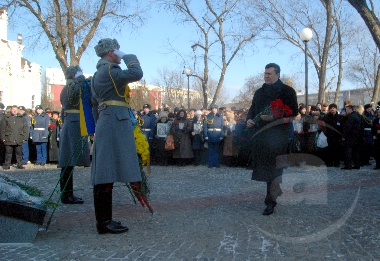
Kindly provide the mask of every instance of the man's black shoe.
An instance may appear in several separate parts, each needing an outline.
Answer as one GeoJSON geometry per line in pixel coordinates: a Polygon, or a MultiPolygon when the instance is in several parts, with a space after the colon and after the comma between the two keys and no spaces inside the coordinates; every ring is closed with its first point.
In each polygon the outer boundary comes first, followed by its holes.
{"type": "Polygon", "coordinates": [[[374,170],[379,170],[380,168],[379,167],[375,167],[375,168],[372,169],[374,170]]]}
{"type": "Polygon", "coordinates": [[[10,167],[8,165],[7,167],[3,167],[4,170],[10,170],[10,167]]]}
{"type": "Polygon", "coordinates": [[[349,167],[343,167],[340,169],[345,170],[351,170],[353,168],[349,167]]]}
{"type": "Polygon", "coordinates": [[[24,169],[26,168],[22,165],[21,165],[16,168],[20,169],[24,169]]]}
{"type": "Polygon", "coordinates": [[[128,227],[121,225],[121,222],[111,220],[100,224],[98,222],[97,226],[97,230],[99,234],[104,234],[108,233],[113,234],[118,234],[126,232],[129,230],[128,227]]]}
{"type": "Polygon", "coordinates": [[[263,213],[263,215],[270,215],[274,213],[274,209],[275,205],[269,204],[271,205],[268,205],[265,209],[263,213]]]}
{"type": "Polygon", "coordinates": [[[61,202],[64,204],[83,204],[84,202],[82,198],[77,197],[73,195],[72,195],[68,197],[66,197],[61,199],[61,202]]]}
{"type": "Polygon", "coordinates": [[[355,166],[353,167],[351,168],[353,169],[360,169],[360,166],[355,166]]]}

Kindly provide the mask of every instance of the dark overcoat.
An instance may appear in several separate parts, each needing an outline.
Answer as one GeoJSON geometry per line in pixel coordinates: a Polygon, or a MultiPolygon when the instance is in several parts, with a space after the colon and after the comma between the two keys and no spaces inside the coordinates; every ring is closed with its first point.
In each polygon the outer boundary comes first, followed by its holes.
{"type": "Polygon", "coordinates": [[[1,141],[5,140],[4,143],[6,145],[22,145],[23,141],[24,141],[28,139],[27,132],[27,125],[25,120],[23,116],[19,114],[15,115],[8,113],[9,114],[5,114],[0,124],[1,134],[1,141]]]}
{"type": "Polygon", "coordinates": [[[364,129],[363,120],[361,115],[355,111],[351,112],[346,118],[346,121],[343,128],[343,132],[342,135],[345,140],[344,143],[349,146],[351,146],[363,143],[364,139],[364,129]]]}
{"type": "Polygon", "coordinates": [[[67,166],[90,166],[90,146],[87,137],[81,137],[80,126],[80,118],[79,113],[67,113],[66,110],[79,110],[79,95],[85,79],[82,75],[76,79],[68,79],[66,84],[61,93],[60,98],[62,106],[61,117],[62,123],[63,123],[60,135],[59,152],[59,158],[58,167],[63,168],[67,166]]]}
{"type": "Polygon", "coordinates": [[[132,124],[131,115],[127,107],[109,105],[98,105],[105,101],[115,100],[120,102],[125,101],[123,97],[119,96],[125,93],[126,84],[140,80],[144,76],[136,55],[124,55],[123,59],[128,69],[122,70],[118,64],[109,61],[105,59],[100,59],[97,64],[97,71],[93,78],[92,90],[93,112],[94,118],[96,122],[95,135],[92,155],[93,159],[91,171],[91,181],[92,185],[119,182],[127,183],[141,181],[141,175],[132,124]],[[111,74],[113,81],[112,80],[109,74],[111,74]]]}
{"type": "MultiPolygon", "coordinates": [[[[289,122],[282,119],[278,119],[274,121],[254,125],[255,135],[252,137],[253,141],[253,145],[252,159],[253,169],[252,178],[253,180],[269,182],[282,175],[283,167],[276,164],[276,157],[287,154],[287,150],[289,135],[289,122]]],[[[247,116],[247,120],[252,119],[257,115],[264,111],[270,106],[270,102],[281,99],[285,105],[288,105],[292,111],[292,116],[297,116],[298,108],[296,93],[294,89],[282,83],[279,79],[275,84],[271,85],[264,84],[262,87],[255,92],[252,103],[247,116]]]]}
{"type": "Polygon", "coordinates": [[[188,119],[186,117],[186,113],[185,111],[185,116],[181,118],[179,115],[181,111],[185,110],[181,110],[177,112],[177,116],[172,125],[170,130],[170,134],[172,134],[175,140],[179,141],[180,142],[175,142],[176,146],[174,150],[173,151],[173,158],[192,158],[193,156],[192,146],[191,141],[191,131],[192,133],[193,127],[192,122],[188,119]],[[182,129],[179,127],[183,125],[182,129]]]}

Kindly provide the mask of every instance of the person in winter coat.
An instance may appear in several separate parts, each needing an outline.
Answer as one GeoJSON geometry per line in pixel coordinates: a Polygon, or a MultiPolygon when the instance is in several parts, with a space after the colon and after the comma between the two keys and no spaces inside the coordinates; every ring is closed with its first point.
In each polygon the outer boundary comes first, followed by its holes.
{"type": "Polygon", "coordinates": [[[329,111],[323,118],[325,134],[327,139],[328,146],[326,150],[326,158],[327,160],[326,165],[329,167],[340,167],[340,159],[342,152],[342,138],[343,116],[338,113],[336,104],[329,104],[329,111]]]}
{"type": "MultiPolygon", "coordinates": [[[[23,142],[22,147],[22,164],[25,165],[28,163],[29,159],[29,144],[28,140],[27,140],[23,142]]],[[[29,134],[31,126],[31,118],[26,112],[26,108],[23,106],[19,106],[19,113],[23,116],[26,121],[27,127],[27,134],[29,140],[29,134]]]]}
{"type": "Polygon", "coordinates": [[[362,118],[359,113],[355,111],[353,105],[347,105],[345,108],[347,118],[343,128],[342,139],[344,143],[345,152],[345,156],[344,161],[345,165],[342,169],[346,170],[355,169],[360,169],[360,158],[361,146],[363,145],[364,137],[364,127],[362,118]]]}
{"type": "Polygon", "coordinates": [[[120,233],[127,232],[128,228],[119,222],[112,220],[112,197],[113,183],[116,182],[128,183],[133,182],[141,182],[141,175],[138,157],[135,142],[133,125],[131,120],[133,116],[126,95],[127,84],[139,80],[144,76],[139,61],[135,55],[131,54],[125,54],[119,50],[120,46],[116,39],[105,38],[99,41],[95,48],[97,56],[101,57],[96,66],[97,70],[93,78],[92,91],[93,115],[96,122],[95,137],[93,147],[91,174],[91,182],[93,186],[95,214],[97,225],[97,230],[99,234],[110,233],[120,233]],[[119,65],[123,60],[128,69],[123,70],[119,65]]]}
{"type": "Polygon", "coordinates": [[[35,165],[40,165],[44,166],[47,161],[47,144],[48,140],[49,130],[48,131],[49,125],[50,117],[45,113],[42,105],[38,105],[35,107],[36,113],[31,121],[32,126],[30,136],[32,140],[36,147],[37,159],[35,165]]]}
{"type": "Polygon", "coordinates": [[[219,160],[221,142],[224,137],[224,123],[223,116],[218,113],[218,106],[215,104],[211,104],[210,107],[211,112],[205,117],[204,130],[203,128],[204,134],[204,138],[208,144],[208,167],[210,168],[215,167],[220,168],[220,158],[219,160]]]}
{"type": "Polygon", "coordinates": [[[202,160],[204,157],[204,152],[205,148],[204,147],[203,128],[204,122],[203,118],[203,114],[201,110],[197,110],[194,114],[195,115],[192,121],[193,122],[192,141],[192,146],[194,157],[194,165],[197,166],[201,164],[202,164],[202,160]]]}
{"type": "Polygon", "coordinates": [[[364,128],[364,141],[360,155],[361,155],[361,166],[372,165],[369,163],[370,157],[372,154],[373,141],[372,134],[371,130],[374,118],[374,112],[372,108],[371,104],[367,104],[364,106],[364,110],[361,116],[362,116],[363,120],[364,128]]]}
{"type": "Polygon", "coordinates": [[[154,139],[155,147],[155,161],[158,165],[163,166],[167,166],[168,164],[169,151],[165,150],[165,143],[167,135],[170,131],[170,127],[168,123],[168,114],[164,111],[159,113],[159,119],[155,127],[155,135],[154,139]]]}
{"type": "Polygon", "coordinates": [[[17,168],[22,169],[26,168],[22,164],[22,143],[28,139],[27,132],[27,125],[25,120],[23,116],[18,113],[18,107],[15,105],[11,107],[11,111],[5,115],[0,124],[1,128],[1,139],[5,146],[5,161],[3,167],[4,171],[10,169],[13,152],[15,152],[17,163],[17,168]]]}
{"type": "Polygon", "coordinates": [[[225,131],[223,143],[223,155],[225,163],[229,166],[234,166],[235,164],[237,149],[236,151],[235,134],[235,130],[236,124],[233,113],[227,113],[227,117],[226,115],[227,121],[225,127],[224,125],[225,131]]]}
{"type": "Polygon", "coordinates": [[[153,147],[153,140],[155,133],[155,129],[156,119],[155,115],[151,110],[150,112],[151,106],[150,104],[144,104],[143,107],[143,112],[140,117],[141,118],[143,123],[140,127],[141,131],[144,133],[149,144],[149,148],[151,152],[150,157],[151,155],[151,163],[155,157],[153,147]]]}
{"type": "Polygon", "coordinates": [[[377,109],[375,112],[375,118],[373,122],[371,132],[372,130],[372,136],[374,141],[373,150],[374,157],[376,164],[374,168],[374,170],[379,170],[380,168],[380,109],[377,109]]]}
{"type": "Polygon", "coordinates": [[[265,71],[264,78],[265,82],[262,87],[255,92],[247,118],[247,128],[254,128],[255,132],[253,148],[253,167],[252,180],[263,181],[267,183],[267,195],[265,199],[265,203],[266,207],[262,215],[269,215],[273,213],[276,205],[276,198],[282,194],[281,186],[283,167],[276,165],[276,157],[287,154],[289,133],[290,126],[289,121],[281,118],[277,119],[272,115],[268,115],[265,111],[270,105],[270,103],[280,99],[284,105],[289,106],[290,113],[289,117],[296,116],[298,112],[298,108],[297,97],[294,89],[284,84],[280,79],[280,66],[274,63],[270,63],[265,66],[265,71]],[[257,123],[254,119],[259,118],[257,123]]]}
{"type": "Polygon", "coordinates": [[[177,113],[176,117],[171,127],[170,132],[173,136],[175,143],[175,148],[173,151],[173,158],[177,160],[177,166],[185,166],[193,156],[191,141],[191,132],[193,131],[193,127],[191,121],[187,117],[186,111],[184,109],[180,109],[177,113]]]}
{"type": "Polygon", "coordinates": [[[75,166],[90,166],[90,151],[87,138],[82,138],[80,130],[80,118],[79,113],[80,95],[85,79],[83,75],[82,70],[79,66],[69,66],[66,70],[65,74],[66,80],[66,84],[61,92],[60,99],[62,106],[61,116],[62,126],[62,130],[60,134],[59,155],[58,168],[61,168],[60,181],[60,187],[62,195],[61,202],[64,204],[83,204],[83,199],[74,195],[73,190],[73,171],[75,166]]]}
{"type": "Polygon", "coordinates": [[[50,119],[49,128],[49,132],[48,153],[48,159],[50,163],[58,162],[59,158],[59,139],[61,128],[61,120],[60,120],[58,111],[52,111],[52,115],[50,119]]]}

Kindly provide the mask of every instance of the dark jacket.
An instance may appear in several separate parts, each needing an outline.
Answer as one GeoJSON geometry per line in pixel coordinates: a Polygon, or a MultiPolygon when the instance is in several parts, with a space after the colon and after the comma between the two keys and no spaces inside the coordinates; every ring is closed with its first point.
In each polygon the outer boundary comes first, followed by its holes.
{"type": "MultiPolygon", "coordinates": [[[[287,152],[290,127],[289,122],[282,119],[280,119],[270,122],[264,122],[254,125],[255,133],[253,137],[253,145],[252,160],[253,170],[252,179],[262,181],[270,182],[282,175],[282,167],[277,165],[276,156],[287,154],[287,152]]],[[[297,96],[294,89],[282,83],[279,79],[275,84],[271,85],[264,84],[262,87],[255,92],[252,103],[247,116],[247,120],[252,119],[257,115],[264,111],[269,107],[271,102],[280,99],[284,104],[289,106],[292,111],[290,116],[296,116],[298,112],[297,96]]]]}
{"type": "Polygon", "coordinates": [[[11,115],[9,112],[8,114],[6,114],[1,122],[1,140],[5,140],[4,143],[6,145],[22,145],[23,141],[27,140],[28,139],[27,132],[27,126],[26,121],[23,116],[19,114],[15,115],[11,115]]]}
{"type": "Polygon", "coordinates": [[[346,145],[351,145],[358,144],[362,143],[364,138],[364,129],[363,120],[360,114],[359,114],[355,111],[353,112],[347,116],[347,118],[346,122],[344,126],[342,135],[345,140],[346,145]]]}

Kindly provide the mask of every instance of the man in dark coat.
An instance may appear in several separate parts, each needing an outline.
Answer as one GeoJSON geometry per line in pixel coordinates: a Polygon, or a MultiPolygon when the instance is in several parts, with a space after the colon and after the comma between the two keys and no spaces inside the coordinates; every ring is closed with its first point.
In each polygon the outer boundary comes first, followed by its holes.
{"type": "Polygon", "coordinates": [[[326,161],[328,167],[334,166],[335,167],[340,167],[340,158],[342,150],[341,142],[342,136],[341,132],[342,130],[342,126],[343,116],[338,114],[337,108],[337,104],[330,104],[328,108],[329,108],[329,112],[323,117],[325,134],[327,138],[328,147],[326,151],[327,155],[326,154],[327,163],[326,161]]]}
{"type": "MultiPolygon", "coordinates": [[[[5,146],[2,140],[0,138],[0,166],[2,166],[4,162],[5,158],[5,146]]],[[[4,112],[5,114],[4,108],[5,108],[4,104],[0,102],[0,125],[2,120],[5,116],[4,112]]],[[[0,129],[0,136],[1,134],[1,127],[0,129]]]]}
{"type": "Polygon", "coordinates": [[[144,104],[143,107],[143,112],[140,117],[143,121],[143,123],[141,127],[140,125],[141,130],[145,135],[148,142],[149,143],[150,155],[151,162],[153,163],[153,159],[155,159],[154,151],[153,146],[153,140],[155,128],[156,121],[156,117],[152,111],[150,111],[152,105],[148,104],[144,104]]]}
{"type": "Polygon", "coordinates": [[[208,167],[210,168],[215,167],[219,168],[220,166],[219,160],[220,150],[220,145],[222,140],[224,136],[224,123],[223,116],[218,113],[218,106],[215,104],[211,104],[210,107],[211,112],[205,117],[204,126],[203,124],[204,132],[204,138],[208,143],[208,167]]]}
{"type": "MultiPolygon", "coordinates": [[[[25,165],[28,163],[29,159],[29,144],[28,140],[27,140],[23,142],[22,147],[22,164],[25,165]]],[[[26,108],[23,106],[19,106],[19,112],[24,118],[26,122],[27,126],[27,135],[29,138],[29,133],[31,125],[31,118],[26,112],[26,108]]]]}
{"type": "Polygon", "coordinates": [[[27,132],[27,127],[26,122],[22,115],[18,114],[18,108],[15,104],[11,109],[10,113],[7,113],[2,121],[0,126],[1,132],[1,139],[5,145],[5,162],[3,167],[5,170],[10,169],[11,161],[14,150],[15,152],[17,163],[17,168],[22,169],[26,168],[22,164],[22,143],[28,139],[27,132]]]}
{"type": "Polygon", "coordinates": [[[141,175],[134,135],[134,129],[132,123],[133,112],[131,110],[128,101],[126,89],[129,83],[137,81],[143,77],[143,73],[139,61],[135,55],[131,54],[125,54],[119,50],[120,46],[116,39],[105,38],[99,41],[95,48],[96,54],[101,58],[96,65],[97,71],[93,78],[92,91],[93,111],[93,115],[96,122],[95,137],[93,147],[93,157],[91,171],[91,182],[93,186],[95,214],[97,225],[97,230],[99,234],[110,233],[120,233],[127,232],[128,228],[120,223],[112,220],[112,192],[114,182],[130,183],[131,182],[141,182],[141,175]],[[119,65],[122,59],[128,69],[123,70],[119,65]]]}
{"type": "Polygon", "coordinates": [[[345,165],[342,169],[346,170],[355,169],[360,169],[360,156],[361,146],[363,146],[364,136],[364,129],[363,120],[360,114],[356,112],[353,105],[345,106],[347,118],[343,128],[342,139],[344,143],[345,153],[344,161],[345,165]]]}
{"type": "Polygon", "coordinates": [[[79,197],[74,196],[73,189],[73,172],[75,166],[90,166],[90,149],[88,141],[86,137],[81,137],[79,108],[80,102],[80,96],[85,78],[82,73],[82,69],[78,66],[69,66],[65,71],[66,84],[62,90],[60,95],[60,99],[62,106],[61,119],[63,124],[60,138],[58,168],[61,168],[60,181],[60,187],[62,195],[61,200],[62,204],[83,204],[83,199],[79,197]]]}
{"type": "Polygon", "coordinates": [[[253,137],[253,153],[252,158],[253,170],[252,179],[254,180],[267,182],[267,195],[265,199],[266,208],[262,214],[269,215],[273,213],[276,205],[276,198],[282,194],[280,186],[283,168],[276,165],[276,157],[287,153],[288,140],[290,129],[289,121],[283,118],[276,119],[273,114],[263,113],[269,108],[272,101],[279,99],[290,108],[291,112],[289,116],[297,116],[298,108],[296,93],[294,89],[284,84],[280,79],[280,68],[277,64],[271,63],[265,66],[265,84],[255,92],[252,103],[247,116],[247,128],[254,128],[255,134],[253,137]]]}

